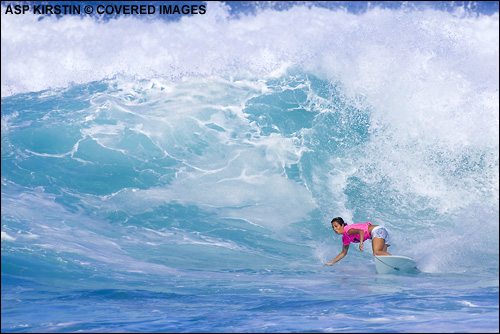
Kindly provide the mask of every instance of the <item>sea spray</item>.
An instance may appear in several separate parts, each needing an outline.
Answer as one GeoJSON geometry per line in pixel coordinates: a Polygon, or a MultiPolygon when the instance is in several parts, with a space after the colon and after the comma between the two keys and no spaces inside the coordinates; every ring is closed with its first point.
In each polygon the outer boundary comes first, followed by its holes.
{"type": "Polygon", "coordinates": [[[208,3],[204,16],[187,16],[177,20],[120,16],[108,19],[85,16],[2,16],[2,330],[65,331],[89,330],[166,331],[218,331],[222,328],[238,331],[300,331],[407,330],[409,322],[424,331],[444,329],[498,331],[498,127],[498,12],[484,14],[458,7],[453,9],[365,7],[360,12],[314,5],[254,8],[238,11],[234,4],[208,3]],[[416,277],[380,277],[375,274],[369,243],[362,254],[354,245],[339,265],[326,268],[321,264],[340,253],[341,241],[328,224],[333,216],[343,216],[348,223],[370,221],[387,227],[392,237],[391,253],[414,257],[423,273],[416,277]],[[385,311],[374,319],[363,317],[361,327],[352,327],[352,320],[377,308],[385,311]]]}

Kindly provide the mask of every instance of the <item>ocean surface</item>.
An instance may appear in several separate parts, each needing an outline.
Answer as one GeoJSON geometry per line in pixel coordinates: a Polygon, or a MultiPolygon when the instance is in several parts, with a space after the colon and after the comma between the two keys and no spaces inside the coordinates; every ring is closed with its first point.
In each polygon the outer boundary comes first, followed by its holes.
{"type": "MultiPolygon", "coordinates": [[[[499,332],[499,2],[226,2],[207,2],[204,15],[45,15],[5,13],[8,2],[1,3],[1,332],[499,332]],[[369,240],[363,253],[353,244],[346,258],[333,266],[322,265],[340,253],[343,244],[329,224],[338,215],[349,224],[369,221],[387,228],[392,238],[391,254],[413,257],[421,272],[416,275],[377,275],[369,240]]],[[[76,2],[96,8],[100,2],[76,2]]]]}

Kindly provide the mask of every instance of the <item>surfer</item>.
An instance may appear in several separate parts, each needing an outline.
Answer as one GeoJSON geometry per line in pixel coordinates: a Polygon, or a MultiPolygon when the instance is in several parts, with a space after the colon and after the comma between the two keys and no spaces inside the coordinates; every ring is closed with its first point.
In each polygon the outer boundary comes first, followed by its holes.
{"type": "Polygon", "coordinates": [[[342,235],[343,248],[340,254],[333,260],[323,264],[328,265],[332,265],[346,256],[350,243],[360,243],[359,248],[362,253],[363,251],[363,241],[367,239],[372,239],[373,255],[392,255],[387,252],[387,248],[390,246],[388,232],[383,226],[373,225],[369,222],[365,223],[360,223],[349,225],[346,224],[340,216],[332,219],[331,223],[332,227],[337,234],[342,235]]]}

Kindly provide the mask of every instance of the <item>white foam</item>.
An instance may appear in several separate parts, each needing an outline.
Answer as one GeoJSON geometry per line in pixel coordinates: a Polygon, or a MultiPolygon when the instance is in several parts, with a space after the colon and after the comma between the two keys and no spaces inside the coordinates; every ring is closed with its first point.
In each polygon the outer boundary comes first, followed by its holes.
{"type": "Polygon", "coordinates": [[[366,13],[356,15],[340,10],[296,6],[286,11],[263,10],[257,14],[230,18],[228,7],[222,3],[207,2],[207,15],[185,17],[176,23],[159,20],[143,20],[124,16],[104,22],[88,17],[64,16],[58,19],[54,16],[38,20],[37,15],[9,15],[2,12],[2,96],[100,80],[121,75],[149,79],[157,77],[178,78],[187,74],[202,75],[221,74],[281,75],[286,67],[298,65],[315,66],[344,82],[350,91],[372,95],[379,90],[387,91],[388,84],[396,89],[401,86],[391,84],[391,80],[405,72],[415,70],[408,66],[416,60],[416,66],[424,66],[419,70],[432,71],[443,65],[440,53],[454,53],[447,66],[458,67],[477,82],[489,83],[498,78],[498,71],[483,70],[460,61],[461,52],[468,52],[481,63],[498,61],[498,15],[471,17],[461,14],[436,11],[415,11],[370,9],[366,13]]]}
{"type": "Polygon", "coordinates": [[[1,232],[1,240],[4,241],[14,241],[17,239],[7,234],[6,232],[2,231],[1,232]]]}

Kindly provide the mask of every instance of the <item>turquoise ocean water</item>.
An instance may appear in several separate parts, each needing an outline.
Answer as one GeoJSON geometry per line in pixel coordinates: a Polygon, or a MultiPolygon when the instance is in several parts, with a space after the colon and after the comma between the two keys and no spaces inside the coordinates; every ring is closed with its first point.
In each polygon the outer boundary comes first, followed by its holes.
{"type": "Polygon", "coordinates": [[[119,15],[112,17],[73,15],[47,16],[6,14],[2,3],[1,80],[1,332],[499,332],[499,3],[348,3],[208,3],[205,14],[172,17],[119,15]],[[377,275],[369,241],[362,254],[354,244],[345,259],[333,266],[323,266],[341,251],[341,239],[330,227],[329,220],[340,215],[350,224],[368,221],[388,228],[392,238],[391,254],[413,257],[422,273],[414,276],[377,275]]]}

